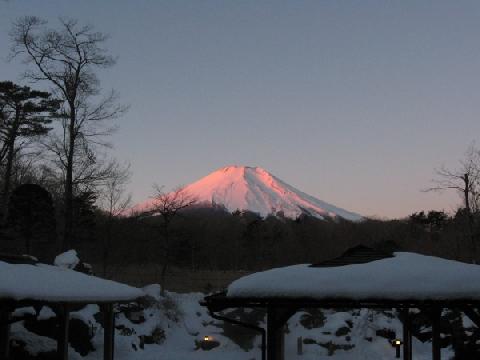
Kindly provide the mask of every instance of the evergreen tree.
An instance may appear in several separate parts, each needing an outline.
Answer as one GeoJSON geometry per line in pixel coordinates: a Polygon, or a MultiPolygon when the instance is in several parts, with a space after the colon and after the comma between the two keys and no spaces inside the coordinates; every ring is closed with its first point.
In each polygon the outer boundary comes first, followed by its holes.
{"type": "Polygon", "coordinates": [[[9,204],[7,223],[7,227],[16,239],[23,240],[24,244],[24,250],[28,255],[34,251],[34,244],[54,244],[56,236],[56,228],[55,213],[52,199],[50,193],[40,186],[35,184],[25,184],[16,188],[12,193],[9,204]]]}
{"type": "Polygon", "coordinates": [[[19,141],[47,134],[50,129],[48,126],[59,108],[60,102],[52,97],[50,93],[41,91],[33,90],[28,87],[20,86],[9,81],[0,82],[0,164],[3,168],[3,186],[1,194],[2,204],[3,202],[2,210],[6,210],[8,197],[10,189],[14,159],[16,154],[23,144],[18,145],[19,141]]]}

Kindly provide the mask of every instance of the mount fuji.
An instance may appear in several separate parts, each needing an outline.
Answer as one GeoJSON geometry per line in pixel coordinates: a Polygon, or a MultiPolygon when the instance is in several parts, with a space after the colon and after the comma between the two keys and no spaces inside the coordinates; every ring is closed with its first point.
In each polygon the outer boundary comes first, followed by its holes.
{"type": "MultiPolygon", "coordinates": [[[[323,219],[330,218],[342,218],[347,220],[356,221],[362,220],[362,216],[335,206],[304,193],[286,183],[260,167],[238,166],[228,166],[215,171],[195,182],[182,188],[186,194],[195,198],[199,205],[204,204],[209,206],[214,205],[221,205],[231,212],[238,210],[247,210],[258,214],[263,217],[281,213],[286,217],[294,219],[303,214],[323,219]]],[[[140,208],[148,207],[148,203],[139,204],[140,208]]]]}

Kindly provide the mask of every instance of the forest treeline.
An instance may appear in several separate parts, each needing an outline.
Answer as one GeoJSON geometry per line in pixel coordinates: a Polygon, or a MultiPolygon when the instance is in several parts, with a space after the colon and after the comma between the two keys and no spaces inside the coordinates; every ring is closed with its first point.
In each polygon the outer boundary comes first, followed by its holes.
{"type": "MultiPolygon", "coordinates": [[[[474,256],[477,249],[472,247],[467,216],[462,209],[452,216],[436,211],[416,213],[405,219],[389,220],[368,219],[358,222],[339,220],[322,220],[307,216],[291,219],[275,216],[262,218],[253,213],[237,211],[232,214],[220,208],[201,208],[196,206],[182,211],[173,219],[169,229],[170,237],[168,247],[165,243],[163,221],[160,216],[119,216],[111,219],[106,212],[92,204],[78,212],[78,234],[74,246],[85,261],[100,264],[106,261],[105,266],[158,263],[191,269],[228,270],[258,270],[298,263],[314,263],[337,256],[350,247],[361,244],[387,251],[411,251],[470,262],[477,260],[479,256],[474,256]],[[111,241],[106,249],[108,257],[101,251],[107,238],[111,241]]],[[[53,237],[45,237],[42,232],[32,231],[30,253],[48,261],[59,251],[53,237]]],[[[3,250],[24,254],[28,249],[21,232],[2,241],[3,250]]],[[[477,224],[474,231],[479,232],[480,228],[477,224]]]]}
{"type": "Polygon", "coordinates": [[[431,191],[458,191],[463,203],[454,214],[432,211],[416,213],[403,219],[390,220],[372,219],[356,222],[333,219],[322,220],[306,216],[288,220],[280,214],[263,218],[253,213],[238,211],[232,214],[217,206],[203,207],[181,189],[165,193],[160,186],[151,191],[155,200],[152,207],[141,213],[125,214],[130,205],[130,197],[126,190],[131,174],[129,166],[112,157],[108,138],[115,128],[115,120],[127,111],[127,106],[121,104],[115,91],[102,91],[97,73],[115,64],[115,60],[106,49],[107,37],[90,26],[85,26],[72,19],[62,19],[52,26],[36,16],[16,19],[11,28],[11,59],[25,64],[24,82],[0,81],[0,252],[30,254],[50,263],[56,254],[72,248],[76,249],[84,261],[99,264],[106,275],[109,266],[153,263],[162,264],[162,279],[172,266],[194,269],[229,270],[258,270],[291,264],[318,262],[338,255],[349,247],[362,244],[390,251],[412,251],[471,262],[479,262],[480,216],[480,153],[473,145],[455,169],[439,168],[431,191]]]}

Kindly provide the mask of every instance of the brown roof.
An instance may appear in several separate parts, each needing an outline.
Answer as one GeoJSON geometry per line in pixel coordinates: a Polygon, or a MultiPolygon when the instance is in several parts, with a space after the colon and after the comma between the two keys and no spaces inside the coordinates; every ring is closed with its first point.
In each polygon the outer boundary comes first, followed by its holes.
{"type": "Polygon", "coordinates": [[[359,245],[349,249],[340,256],[339,257],[310,265],[312,267],[334,267],[355,264],[361,264],[368,263],[374,261],[393,257],[393,254],[381,251],[362,245],[359,245]]]}
{"type": "Polygon", "coordinates": [[[38,263],[38,259],[32,256],[28,255],[19,255],[3,253],[0,253],[0,261],[3,261],[10,264],[31,264],[33,265],[38,263]]]}

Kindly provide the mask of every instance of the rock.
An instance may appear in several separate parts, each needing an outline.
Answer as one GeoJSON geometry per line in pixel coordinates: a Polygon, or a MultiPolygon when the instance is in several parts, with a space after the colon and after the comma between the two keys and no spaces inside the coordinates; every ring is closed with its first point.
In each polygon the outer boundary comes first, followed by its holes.
{"type": "Polygon", "coordinates": [[[81,320],[75,318],[70,320],[69,338],[69,342],[72,347],[76,351],[81,355],[84,356],[91,352],[95,350],[94,346],[92,345],[91,340],[95,334],[95,330],[87,324],[81,320]]]}
{"type": "Polygon", "coordinates": [[[139,310],[141,311],[133,311],[125,313],[125,315],[131,322],[135,324],[139,324],[144,323],[146,319],[145,318],[143,310],[139,310]]]}
{"type": "Polygon", "coordinates": [[[140,324],[145,322],[146,320],[144,312],[144,310],[147,306],[146,307],[144,303],[137,302],[133,303],[130,303],[126,305],[121,305],[120,308],[120,312],[124,313],[125,317],[133,323],[136,324],[140,324]]]}
{"type": "Polygon", "coordinates": [[[23,341],[19,340],[15,340],[11,342],[10,353],[10,358],[16,360],[56,360],[58,357],[56,351],[42,352],[35,355],[31,354],[25,349],[26,345],[23,341]]]}
{"type": "Polygon", "coordinates": [[[94,275],[92,266],[89,264],[85,262],[81,262],[73,269],[76,271],[84,273],[88,275],[94,275]]]}
{"type": "Polygon", "coordinates": [[[212,339],[207,341],[203,340],[195,340],[196,349],[201,349],[205,351],[208,351],[213,349],[219,346],[220,345],[219,341],[212,339]]]}
{"type": "MultiPolygon", "coordinates": [[[[83,356],[87,355],[90,352],[95,350],[90,340],[94,337],[95,333],[94,329],[82,320],[75,318],[70,319],[69,342],[73,349],[83,356]]],[[[27,330],[38,335],[47,337],[56,340],[58,336],[57,317],[51,317],[43,320],[33,319],[27,319],[24,321],[24,325],[27,330]]]]}
{"type": "Polygon", "coordinates": [[[121,325],[119,325],[115,327],[117,328],[115,329],[119,330],[119,335],[124,336],[130,336],[136,333],[136,332],[134,329],[126,327],[127,326],[121,325]]]}
{"type": "Polygon", "coordinates": [[[39,320],[31,318],[24,320],[24,327],[29,331],[35,334],[42,336],[48,337],[57,340],[57,317],[47,319],[43,320],[39,320]]]}
{"type": "Polygon", "coordinates": [[[347,335],[347,334],[351,332],[350,327],[344,326],[342,327],[341,327],[335,332],[335,336],[337,336],[338,337],[347,335]]]}
{"type": "Polygon", "coordinates": [[[390,329],[384,328],[382,329],[376,330],[376,336],[382,337],[388,339],[388,340],[392,340],[396,338],[396,332],[390,329]]]}
{"type": "Polygon", "coordinates": [[[166,338],[164,330],[158,327],[157,327],[153,330],[151,335],[143,335],[139,337],[140,339],[140,347],[141,345],[142,349],[144,344],[162,344],[166,338]]]}
{"type": "Polygon", "coordinates": [[[302,315],[299,320],[303,327],[307,329],[320,328],[324,326],[325,325],[325,321],[326,319],[323,313],[320,309],[308,309],[302,315]]]}
{"type": "Polygon", "coordinates": [[[340,349],[341,350],[350,350],[354,348],[356,346],[352,344],[338,344],[334,343],[331,341],[324,343],[319,343],[317,344],[327,349],[328,351],[328,356],[330,356],[334,355],[335,351],[340,349]]]}

